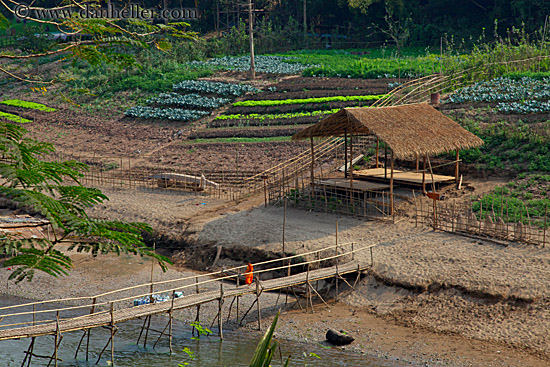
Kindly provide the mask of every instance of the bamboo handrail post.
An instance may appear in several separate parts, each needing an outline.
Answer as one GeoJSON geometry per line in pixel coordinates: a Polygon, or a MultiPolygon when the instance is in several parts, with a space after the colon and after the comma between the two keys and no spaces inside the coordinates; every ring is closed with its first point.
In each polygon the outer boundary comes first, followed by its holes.
{"type": "Polygon", "coordinates": [[[256,281],[256,295],[258,319],[258,327],[260,331],[262,329],[261,320],[261,315],[260,296],[260,289],[259,278],[259,274],[257,274],[256,281]]]}
{"type": "Polygon", "coordinates": [[[176,290],[172,291],[171,304],[171,306],[169,314],[170,319],[169,322],[169,344],[170,356],[173,352],[172,344],[173,320],[173,315],[175,296],[175,291],[176,290]]]}
{"type": "MultiPolygon", "coordinates": [[[[55,343],[54,348],[54,365],[57,367],[58,365],[58,343],[60,335],[59,320],[59,311],[57,311],[56,314],[56,330],[54,342],[55,343]]],[[[51,359],[50,362],[51,364],[51,359]]]]}
{"type": "MultiPolygon", "coordinates": [[[[195,323],[200,323],[200,304],[198,304],[197,307],[196,314],[195,323]]],[[[199,294],[200,292],[198,283],[198,277],[195,277],[195,286],[196,294],[199,294]]],[[[195,328],[193,325],[192,331],[192,335],[194,335],[195,328]]],[[[197,335],[200,339],[200,334],[197,329],[197,335]]]]}
{"type": "Polygon", "coordinates": [[[218,321],[218,325],[219,331],[218,333],[221,340],[223,340],[223,320],[222,316],[223,300],[224,293],[223,286],[223,282],[224,281],[220,282],[220,297],[218,303],[218,316],[219,314],[218,321]]]}
{"type": "Polygon", "coordinates": [[[114,356],[114,335],[115,331],[114,314],[114,304],[115,303],[111,302],[110,306],[110,310],[111,324],[110,322],[111,328],[111,361],[113,367],[115,365],[114,356]]]}

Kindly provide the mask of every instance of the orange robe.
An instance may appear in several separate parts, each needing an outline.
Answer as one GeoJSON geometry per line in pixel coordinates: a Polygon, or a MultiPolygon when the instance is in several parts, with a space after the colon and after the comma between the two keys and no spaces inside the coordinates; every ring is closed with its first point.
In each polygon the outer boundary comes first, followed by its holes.
{"type": "Polygon", "coordinates": [[[253,265],[250,263],[249,263],[246,270],[245,275],[245,284],[249,285],[250,284],[253,282],[253,265]]]}

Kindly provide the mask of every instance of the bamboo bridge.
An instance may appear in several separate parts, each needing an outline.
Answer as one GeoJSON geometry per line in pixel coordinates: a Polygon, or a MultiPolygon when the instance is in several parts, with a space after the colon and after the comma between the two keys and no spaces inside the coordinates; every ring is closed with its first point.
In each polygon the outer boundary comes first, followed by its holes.
{"type": "Polygon", "coordinates": [[[218,313],[211,323],[218,319],[218,335],[223,339],[223,322],[222,307],[226,299],[232,299],[229,309],[229,316],[236,299],[237,315],[237,322],[239,318],[239,297],[251,294],[257,296],[242,318],[241,323],[256,303],[257,307],[258,326],[261,330],[261,294],[266,291],[285,290],[287,294],[285,303],[288,302],[288,294],[292,292],[296,300],[293,307],[297,304],[304,309],[295,290],[297,286],[305,286],[306,313],[310,307],[313,312],[313,296],[329,306],[314,284],[321,280],[335,278],[335,296],[338,297],[338,286],[340,281],[346,283],[353,290],[362,272],[373,265],[373,248],[377,245],[366,245],[359,247],[352,242],[328,247],[305,253],[266,261],[253,264],[254,270],[255,286],[241,284],[246,265],[209,273],[177,279],[146,283],[88,297],[77,297],[52,300],[0,307],[0,341],[14,339],[30,338],[31,342],[21,366],[29,366],[32,358],[49,359],[50,364],[57,365],[57,352],[64,332],[84,331],[74,357],[76,358],[81,347],[85,346],[86,360],[88,360],[88,349],[91,330],[95,328],[108,328],[112,333],[98,359],[98,364],[107,346],[111,345],[111,362],[114,358],[114,340],[117,329],[116,325],[129,320],[145,318],[138,341],[145,330],[145,341],[149,330],[151,316],[161,314],[169,314],[168,323],[162,332],[154,330],[162,336],[169,337],[170,350],[172,353],[172,323],[174,311],[188,308],[196,307],[196,321],[200,321],[200,306],[205,303],[218,302],[218,313]],[[52,334],[55,338],[52,356],[41,356],[33,353],[35,338],[52,334]],[[199,286],[210,283],[219,283],[219,291],[215,290],[200,292],[199,286]],[[49,304],[57,305],[77,302],[84,304],[50,309],[36,309],[49,304]],[[75,311],[85,312],[83,315],[65,318],[60,318],[60,312],[75,311]],[[350,284],[342,275],[357,273],[354,285],[350,284]],[[30,318],[25,322],[9,323],[9,318],[20,317],[30,318]],[[159,293],[172,295],[159,302],[154,296],[159,293]],[[141,298],[149,303],[132,306],[132,301],[141,298]],[[190,289],[192,293],[182,295],[184,289],[190,289]],[[186,281],[190,284],[174,285],[186,281]],[[364,253],[370,251],[370,257],[364,253]],[[47,319],[41,320],[45,315],[47,319]]]}

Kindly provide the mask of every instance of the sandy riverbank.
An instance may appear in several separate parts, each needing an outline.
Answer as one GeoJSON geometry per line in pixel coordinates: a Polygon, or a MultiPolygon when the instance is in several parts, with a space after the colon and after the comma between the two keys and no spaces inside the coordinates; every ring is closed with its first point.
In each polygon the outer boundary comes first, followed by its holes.
{"type": "MultiPolygon", "coordinates": [[[[318,306],[312,316],[296,310],[283,315],[277,331],[280,337],[315,342],[323,340],[327,328],[332,327],[352,331],[359,338],[347,349],[430,365],[481,366],[547,366],[550,353],[550,254],[548,250],[519,245],[506,247],[442,233],[434,233],[427,228],[416,228],[407,219],[395,225],[378,222],[366,222],[347,217],[289,209],[287,214],[286,243],[287,252],[304,252],[334,244],[335,225],[338,219],[339,243],[379,244],[374,253],[374,267],[354,292],[344,297],[331,309],[318,306]]],[[[236,206],[187,195],[114,191],[106,193],[112,200],[93,212],[99,217],[149,221],[159,230],[169,228],[172,235],[186,231],[199,242],[215,242],[227,247],[237,245],[272,251],[281,251],[283,211],[277,207],[260,208],[257,202],[236,206]]],[[[39,274],[33,282],[10,286],[9,293],[39,299],[95,294],[116,288],[148,281],[150,277],[150,262],[127,256],[90,258],[77,254],[74,270],[68,278],[53,279],[39,274]]],[[[185,269],[171,267],[168,273],[155,272],[155,280],[170,279],[196,273],[185,269]]],[[[280,305],[277,294],[266,294],[262,304],[265,314],[273,314],[280,305]]],[[[204,307],[206,323],[216,315],[217,305],[212,304],[204,307]]],[[[6,293],[7,270],[0,269],[0,293],[6,293]]],[[[185,320],[194,319],[194,310],[188,310],[177,316],[185,320]]],[[[255,316],[252,312],[247,319],[250,328],[255,328],[255,316]]],[[[243,300],[243,306],[253,302],[250,298],[243,300]]]]}

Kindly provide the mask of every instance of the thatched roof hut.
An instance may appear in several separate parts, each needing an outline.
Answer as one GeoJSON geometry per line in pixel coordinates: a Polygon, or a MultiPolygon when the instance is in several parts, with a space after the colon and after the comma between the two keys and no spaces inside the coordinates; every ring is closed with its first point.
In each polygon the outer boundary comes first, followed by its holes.
{"type": "Polygon", "coordinates": [[[345,108],[334,114],[327,117],[318,123],[295,134],[291,140],[301,140],[313,137],[322,137],[348,135],[374,135],[388,145],[397,158],[406,158],[414,156],[434,155],[446,152],[471,148],[480,146],[484,143],[480,138],[461,127],[461,126],[426,103],[419,104],[373,108],[345,108]]]}
{"type": "MultiPolygon", "coordinates": [[[[425,183],[426,167],[427,160],[430,174],[432,178],[432,191],[434,190],[435,182],[429,156],[451,151],[456,151],[455,168],[455,181],[459,182],[459,150],[481,146],[483,142],[480,138],[467,130],[426,103],[385,107],[368,108],[346,108],[295,134],[291,140],[310,139],[312,152],[311,175],[311,185],[314,186],[314,158],[313,137],[368,135],[373,135],[377,137],[376,157],[376,168],[378,168],[378,141],[384,141],[391,151],[390,168],[390,201],[391,213],[394,214],[394,158],[403,158],[416,157],[417,174],[421,175],[422,191],[426,193],[425,183]],[[423,156],[424,164],[422,172],[418,173],[419,157],[423,156]]],[[[346,178],[348,175],[348,168],[347,137],[346,140],[345,156],[346,178]]],[[[353,189],[353,169],[349,170],[350,185],[353,189]]],[[[350,150],[349,154],[353,160],[353,139],[350,139],[350,150]]],[[[385,173],[387,169],[387,159],[385,165],[385,173]]]]}

